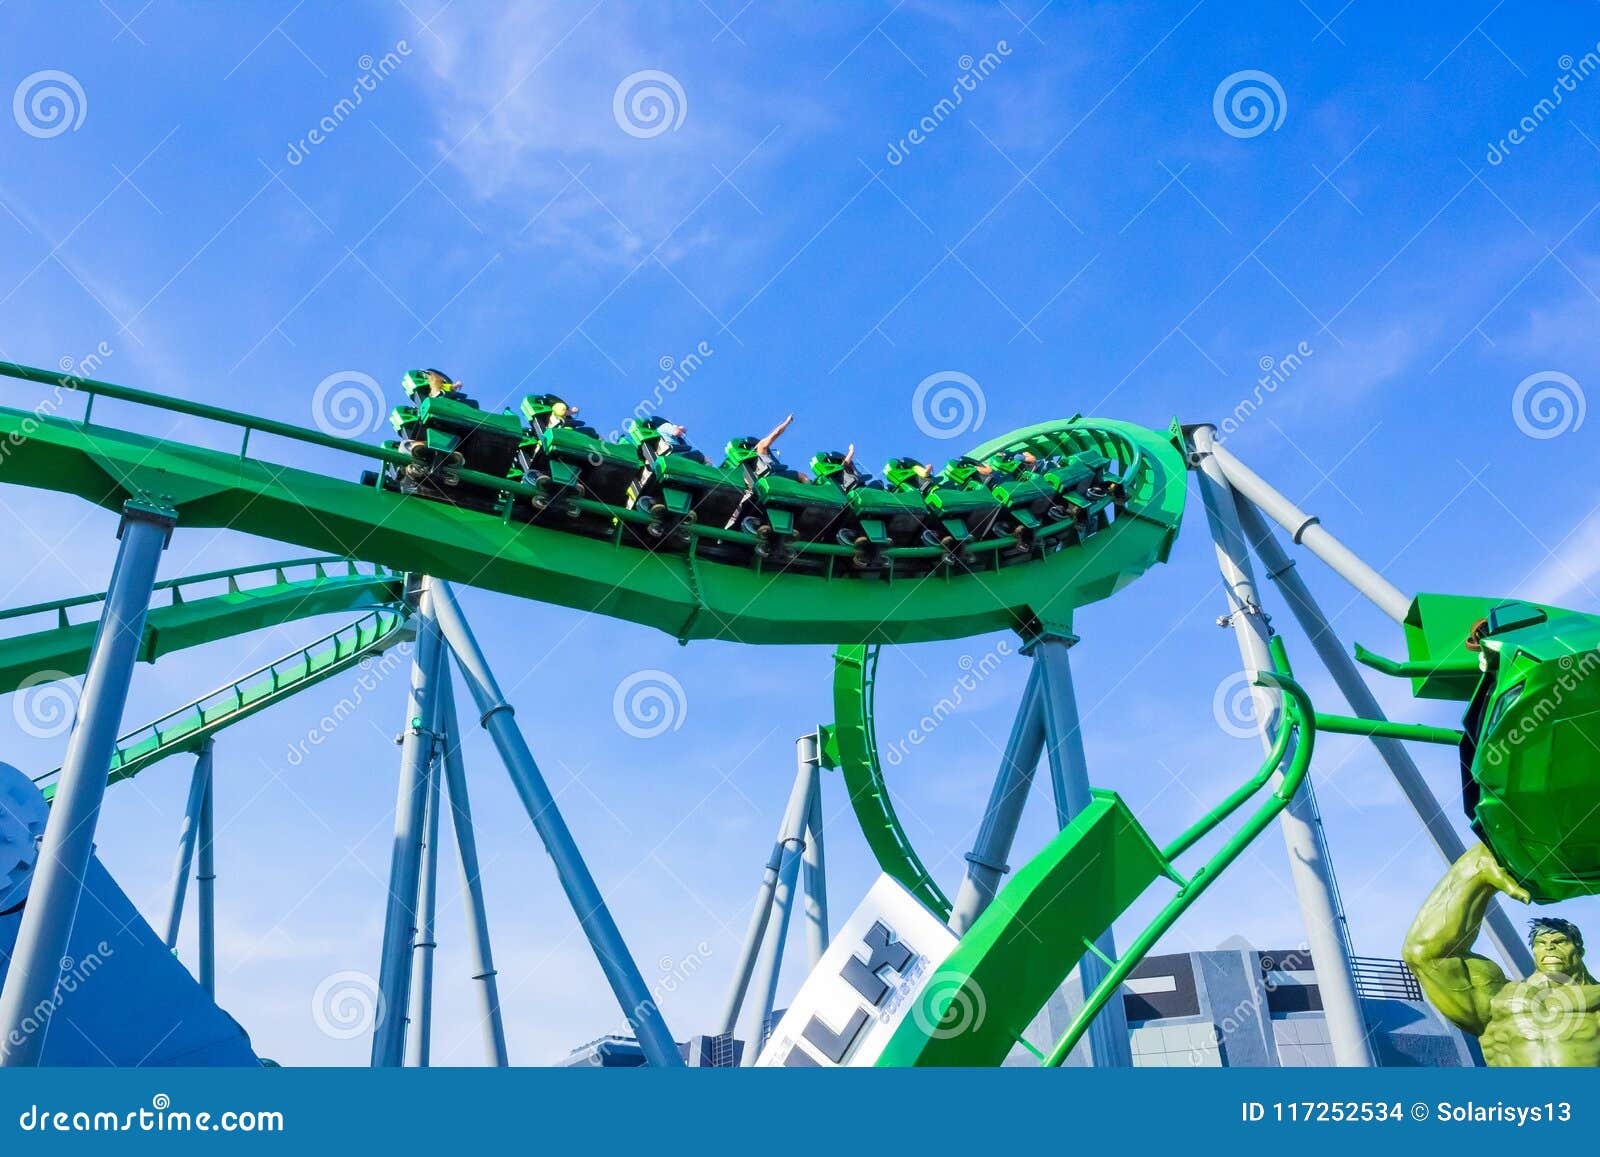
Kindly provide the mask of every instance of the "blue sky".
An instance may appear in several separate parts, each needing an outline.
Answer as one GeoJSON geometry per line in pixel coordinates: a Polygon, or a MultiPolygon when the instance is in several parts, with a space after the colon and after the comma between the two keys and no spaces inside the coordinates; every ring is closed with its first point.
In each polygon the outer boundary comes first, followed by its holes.
{"type": "MultiPolygon", "coordinates": [[[[940,458],[1004,430],[1079,411],[1146,423],[1219,421],[1258,401],[1227,444],[1406,589],[1525,594],[1597,610],[1600,492],[1582,389],[1600,377],[1600,80],[1582,58],[1600,50],[1600,6],[1591,3],[955,4],[349,4],[10,3],[0,9],[0,89],[17,95],[0,128],[0,357],[42,366],[101,353],[100,377],[310,425],[319,381],[365,373],[393,394],[406,368],[441,365],[490,402],[556,389],[605,429],[655,391],[666,360],[709,349],[665,409],[711,447],[796,412],[790,459],[855,440],[869,465],[901,452],[940,458]],[[984,400],[982,425],[949,439],[912,410],[917,383],[946,371],[970,375],[984,400]],[[672,78],[670,126],[614,111],[623,80],[648,69],[672,78]],[[1228,112],[1229,77],[1267,73],[1271,126],[1228,112]],[[1532,414],[1518,383],[1552,373],[1568,407],[1532,414]],[[50,85],[68,92],[70,128],[30,97],[50,85]],[[1269,391],[1257,379],[1295,350],[1302,364],[1269,391]]],[[[793,771],[792,739],[828,715],[828,649],[693,644],[556,608],[463,592],[564,810],[678,1035],[711,1027],[793,771]],[[680,727],[650,740],[626,735],[611,715],[614,688],[645,668],[669,671],[686,693],[680,727]]],[[[342,969],[375,971],[404,689],[394,678],[310,760],[292,766],[289,745],[350,689],[337,680],[226,735],[219,745],[220,996],[266,1054],[291,1063],[364,1063],[367,1044],[320,1033],[309,1008],[319,982],[342,969]]],[[[1202,517],[1194,516],[1167,566],[1080,617],[1075,663],[1095,781],[1123,793],[1155,834],[1176,832],[1255,765],[1257,746],[1216,726],[1212,696],[1238,663],[1202,517]]],[[[476,736],[467,749],[514,1060],[545,1062],[621,1022],[515,797],[476,736]]],[[[1358,952],[1390,956],[1441,866],[1371,750],[1330,737],[1313,772],[1358,952]]],[[[893,778],[911,835],[953,888],[1026,670],[1013,658],[893,778]]],[[[62,497],[0,490],[13,562],[0,582],[6,606],[104,588],[116,519],[62,497]]],[[[1166,941],[1171,949],[1301,942],[1281,840],[1271,831],[1166,941]]],[[[188,774],[176,761],[109,793],[99,853],[148,913],[161,909],[188,774]]],[[[220,644],[138,673],[127,722],[150,718],[339,624],[312,621],[220,644]]],[[[1000,636],[893,651],[882,663],[880,732],[903,735],[1000,636]]],[[[447,858],[440,932],[438,1061],[480,1061],[453,865],[447,858]]],[[[239,535],[179,529],[162,567],[166,577],[296,552],[239,535]]],[[[835,779],[826,782],[836,922],[874,876],[835,779]]],[[[1305,569],[1345,638],[1399,651],[1395,628],[1323,571],[1305,569]]],[[[65,738],[33,739],[0,711],[0,757],[32,770],[54,766],[65,738]]],[[[1453,710],[1382,688],[1392,713],[1449,724],[1453,710]]],[[[1451,752],[1418,754],[1452,811],[1458,794],[1451,752]]],[[[1321,701],[1339,702],[1283,612],[1277,617],[1321,701]]],[[[1028,851],[1049,836],[1050,807],[1041,793],[1018,841],[1028,851]]],[[[36,400],[21,384],[0,388],[5,405],[36,400]]]]}

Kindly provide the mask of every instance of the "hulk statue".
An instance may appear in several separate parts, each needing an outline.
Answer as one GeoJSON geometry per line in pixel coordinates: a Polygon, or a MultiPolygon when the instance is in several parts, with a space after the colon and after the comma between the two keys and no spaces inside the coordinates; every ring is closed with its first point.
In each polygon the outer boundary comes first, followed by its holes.
{"type": "Polygon", "coordinates": [[[1600,1067],[1600,983],[1586,970],[1581,932],[1567,920],[1543,917],[1530,921],[1530,942],[1536,972],[1525,981],[1510,982],[1496,963],[1471,951],[1494,893],[1502,892],[1526,904],[1530,898],[1485,846],[1477,843],[1459,858],[1429,895],[1408,932],[1402,953],[1431,1004],[1460,1029],[1478,1037],[1486,1064],[1496,1067],[1600,1067]]]}

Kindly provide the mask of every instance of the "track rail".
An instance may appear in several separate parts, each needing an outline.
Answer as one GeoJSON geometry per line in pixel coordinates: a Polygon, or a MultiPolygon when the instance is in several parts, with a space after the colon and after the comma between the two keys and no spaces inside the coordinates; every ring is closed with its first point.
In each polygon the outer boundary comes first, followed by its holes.
{"type": "MultiPolygon", "coordinates": [[[[110,763],[109,784],[130,778],[157,762],[179,752],[197,752],[206,738],[410,638],[411,632],[407,610],[399,606],[376,610],[120,737],[110,763]]],[[[48,798],[53,797],[58,768],[35,778],[48,798]]]]}
{"type": "Polygon", "coordinates": [[[952,905],[921,861],[900,823],[882,770],[875,733],[874,710],[875,673],[880,649],[876,646],[848,645],[839,647],[834,654],[833,696],[835,716],[833,734],[840,768],[858,824],[881,869],[913,893],[925,906],[947,918],[952,905]]]}

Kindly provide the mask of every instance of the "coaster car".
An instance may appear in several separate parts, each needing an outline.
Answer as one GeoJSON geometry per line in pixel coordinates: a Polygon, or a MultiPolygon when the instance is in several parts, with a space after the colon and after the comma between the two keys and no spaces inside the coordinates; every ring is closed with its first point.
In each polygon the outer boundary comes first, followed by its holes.
{"type": "Polygon", "coordinates": [[[635,477],[627,490],[627,507],[651,515],[647,531],[654,538],[666,537],[676,526],[689,519],[709,526],[725,526],[738,507],[745,492],[741,475],[710,464],[706,457],[683,439],[680,428],[662,419],[631,419],[624,433],[637,452],[635,477]]]}
{"type": "MultiPolygon", "coordinates": [[[[524,432],[518,419],[508,412],[490,414],[462,395],[429,394],[421,372],[414,371],[406,376],[406,388],[417,404],[398,407],[391,413],[391,423],[401,439],[392,445],[409,454],[414,461],[403,468],[387,467],[381,479],[383,486],[405,493],[421,493],[456,506],[498,512],[505,508],[504,493],[459,485],[459,472],[462,468],[501,478],[510,476],[524,432]]],[[[377,474],[368,472],[372,482],[380,481],[377,474]]]]}
{"type": "Polygon", "coordinates": [[[739,475],[745,487],[738,513],[729,524],[772,536],[780,546],[786,539],[814,542],[832,539],[837,533],[848,503],[837,486],[816,484],[770,456],[766,462],[762,461],[756,449],[758,438],[746,437],[729,441],[723,465],[724,472],[739,475]]]}

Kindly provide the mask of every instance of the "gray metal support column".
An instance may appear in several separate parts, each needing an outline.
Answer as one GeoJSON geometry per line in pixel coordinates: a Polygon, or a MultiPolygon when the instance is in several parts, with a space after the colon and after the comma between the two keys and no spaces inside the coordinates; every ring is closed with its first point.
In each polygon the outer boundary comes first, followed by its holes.
{"type": "MultiPolygon", "coordinates": [[[[1356,717],[1383,722],[1387,717],[1299,573],[1259,511],[1248,499],[1236,494],[1236,507],[1245,535],[1290,608],[1356,717]]],[[[1374,736],[1372,741],[1446,863],[1451,865],[1465,852],[1464,844],[1402,741],[1374,736]]],[[[1491,900],[1486,916],[1486,932],[1510,970],[1525,977],[1532,974],[1533,964],[1529,950],[1500,902],[1491,900]]]]}
{"type": "Polygon", "coordinates": [[[472,817],[460,745],[460,737],[451,678],[440,679],[438,703],[444,747],[443,767],[462,879],[464,915],[474,980],[480,983],[482,1018],[490,1064],[495,1067],[507,1067],[509,1063],[488,926],[472,817]]]}
{"type": "MultiPolygon", "coordinates": [[[[819,963],[828,946],[830,938],[826,885],[826,866],[823,836],[823,801],[819,771],[817,786],[812,796],[809,814],[806,823],[802,870],[809,963],[814,967],[819,963]]],[[[817,754],[818,736],[809,737],[813,755],[817,754]]]]}
{"type": "Polygon", "coordinates": [[[415,615],[416,633],[405,729],[401,739],[401,762],[379,977],[379,1016],[374,1032],[371,1062],[374,1067],[399,1067],[404,1059],[415,913],[424,827],[428,773],[433,753],[434,705],[443,649],[434,615],[434,582],[424,578],[415,615]]]}
{"type": "MultiPolygon", "coordinates": [[[[1279,818],[1329,1031],[1335,1064],[1350,1067],[1369,1067],[1375,1064],[1354,983],[1353,969],[1337,913],[1336,890],[1318,831],[1319,821],[1309,792],[1297,791],[1279,818]]],[[[1269,632],[1258,597],[1248,552],[1228,480],[1217,460],[1213,426],[1201,425],[1192,430],[1197,478],[1226,591],[1230,615],[1224,621],[1232,625],[1247,676],[1272,667],[1267,644],[1269,632]]],[[[1262,746],[1269,749],[1279,721],[1282,699],[1268,688],[1253,687],[1253,697],[1262,746]]]]}
{"type": "Polygon", "coordinates": [[[205,790],[200,813],[197,852],[197,908],[198,980],[205,991],[214,998],[216,993],[215,974],[215,897],[214,798],[215,786],[214,763],[214,741],[207,738],[200,757],[204,764],[205,790]]]}
{"type": "Polygon", "coordinates": [[[447,583],[431,583],[436,619],[476,702],[484,728],[490,733],[515,787],[556,868],[557,875],[615,995],[650,1065],[681,1066],[684,1062],[650,990],[641,975],[515,721],[512,707],[507,703],[447,583]]]}
{"type": "Polygon", "coordinates": [[[49,1022],[31,1032],[23,1030],[41,1008],[51,1008],[93,849],[94,834],[133,669],[137,659],[158,564],[176,518],[169,508],[131,501],[124,508],[119,549],[88,662],[84,684],[28,896],[0,998],[0,1066],[31,1066],[39,1063],[49,1022]]]}
{"type": "MultiPolygon", "coordinates": [[[[436,693],[433,729],[437,742],[428,773],[425,809],[424,836],[416,905],[417,927],[412,947],[413,959],[408,1024],[407,1063],[414,1067],[428,1067],[430,1063],[438,862],[441,790],[443,777],[442,752],[445,742],[439,711],[443,694],[436,693]]],[[[440,689],[449,680],[448,667],[442,662],[439,669],[440,689]]]]}
{"type": "Polygon", "coordinates": [[[718,1032],[723,1035],[734,1033],[765,940],[782,869],[789,860],[790,851],[804,846],[808,821],[811,778],[808,766],[802,761],[781,819],[778,834],[765,867],[745,939],[738,957],[718,1032]]]}
{"type": "Polygon", "coordinates": [[[806,845],[805,829],[820,782],[815,735],[797,739],[797,774],[783,822],[784,830],[792,836],[781,841],[781,856],[771,900],[772,919],[768,923],[753,968],[754,999],[745,1007],[738,1036],[745,1043],[741,1066],[753,1066],[762,1046],[766,1023],[773,1013],[792,906],[806,845]]]}
{"type": "Polygon", "coordinates": [[[176,950],[186,898],[189,877],[194,867],[194,858],[201,812],[210,778],[210,763],[208,748],[197,755],[191,778],[174,870],[164,941],[169,950],[176,950]]]}
{"type": "MultiPolygon", "coordinates": [[[[1035,667],[1039,671],[1046,743],[1058,826],[1064,828],[1091,803],[1089,776],[1069,658],[1070,649],[1077,637],[1045,632],[1028,643],[1035,667]]],[[[1125,1011],[1121,999],[1111,999],[1095,1019],[1085,1037],[1093,1064],[1098,1067],[1132,1067],[1132,1053],[1125,1011]]],[[[1084,955],[1077,966],[1084,995],[1093,992],[1111,969],[1106,960],[1116,960],[1114,934],[1109,927],[1093,944],[1097,952],[1084,955]]]]}
{"type": "Polygon", "coordinates": [[[1008,868],[1007,862],[1045,740],[1041,679],[1036,666],[1030,672],[991,793],[971,852],[966,855],[967,871],[954,900],[949,925],[959,935],[964,934],[993,899],[1008,868]]]}
{"type": "Polygon", "coordinates": [[[1412,600],[1322,527],[1316,517],[1308,515],[1220,445],[1208,442],[1209,460],[1231,486],[1290,533],[1292,541],[1304,546],[1396,622],[1405,622],[1412,600]]]}

